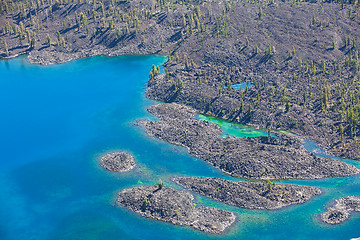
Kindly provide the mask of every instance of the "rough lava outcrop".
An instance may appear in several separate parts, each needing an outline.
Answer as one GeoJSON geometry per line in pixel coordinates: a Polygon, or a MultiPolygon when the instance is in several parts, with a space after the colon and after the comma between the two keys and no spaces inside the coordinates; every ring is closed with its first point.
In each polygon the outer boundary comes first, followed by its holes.
{"type": "Polygon", "coordinates": [[[269,210],[278,209],[286,206],[303,203],[315,196],[321,194],[321,190],[319,188],[315,187],[287,184],[276,184],[270,181],[266,182],[236,182],[218,178],[196,177],[179,177],[173,179],[173,181],[191,191],[218,201],[241,208],[252,209],[264,209],[269,210]]]}
{"type": "Polygon", "coordinates": [[[323,222],[330,224],[338,224],[343,222],[347,220],[353,212],[360,212],[360,197],[358,196],[346,196],[348,197],[341,198],[336,200],[334,204],[328,208],[326,212],[321,214],[321,218],[323,222]]]}
{"type": "Polygon", "coordinates": [[[136,165],[135,161],[134,160],[134,156],[133,156],[128,153],[124,152],[113,152],[105,155],[101,157],[100,161],[100,165],[107,170],[115,172],[126,172],[132,170],[136,165]]]}
{"type": "Polygon", "coordinates": [[[234,213],[216,208],[199,206],[200,207],[195,206],[194,197],[189,192],[181,191],[168,187],[161,187],[152,185],[154,186],[143,186],[135,187],[123,190],[118,194],[116,205],[124,206],[132,211],[145,217],[170,223],[183,226],[188,226],[205,232],[218,234],[223,232],[235,222],[236,216],[234,213]]]}
{"type": "Polygon", "coordinates": [[[221,137],[222,131],[218,125],[204,121],[195,120],[195,110],[176,104],[163,103],[150,107],[148,110],[162,120],[158,121],[145,121],[137,123],[145,127],[147,134],[170,143],[186,147],[191,155],[202,159],[215,167],[232,176],[250,179],[315,179],[339,176],[349,176],[358,174],[360,170],[356,167],[339,160],[328,158],[318,157],[306,150],[303,144],[303,139],[297,136],[281,133],[276,133],[277,138],[259,137],[236,138],[232,137],[225,138],[221,137]]]}

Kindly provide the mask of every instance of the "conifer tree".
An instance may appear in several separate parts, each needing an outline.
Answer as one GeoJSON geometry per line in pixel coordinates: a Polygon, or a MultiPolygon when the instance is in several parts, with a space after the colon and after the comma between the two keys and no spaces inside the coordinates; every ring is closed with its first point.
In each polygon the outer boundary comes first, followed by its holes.
{"type": "Polygon", "coordinates": [[[49,47],[51,46],[51,39],[49,35],[47,35],[46,38],[46,46],[49,47]]]}
{"type": "Polygon", "coordinates": [[[6,55],[9,55],[7,42],[4,40],[3,42],[4,48],[4,52],[5,50],[6,55]]]}

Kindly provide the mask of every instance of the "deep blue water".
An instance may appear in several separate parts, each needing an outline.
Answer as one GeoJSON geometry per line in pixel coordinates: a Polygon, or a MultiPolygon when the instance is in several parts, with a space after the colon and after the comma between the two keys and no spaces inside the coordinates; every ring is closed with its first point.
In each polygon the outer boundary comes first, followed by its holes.
{"type": "MultiPolygon", "coordinates": [[[[328,226],[319,221],[318,214],[324,211],[324,206],[328,201],[350,194],[360,195],[360,177],[336,178],[311,181],[284,181],[321,187],[325,193],[307,203],[274,211],[252,211],[232,207],[195,195],[198,203],[230,210],[238,213],[238,221],[226,234],[213,236],[194,230],[144,218],[124,209],[113,206],[118,190],[132,186],[144,184],[156,184],[160,178],[168,185],[174,186],[169,180],[172,176],[182,176],[186,175],[231,178],[198,159],[189,156],[184,148],[174,146],[159,140],[146,136],[142,128],[132,125],[136,119],[153,117],[147,113],[146,108],[154,102],[145,98],[146,83],[152,64],[161,65],[166,59],[162,57],[152,56],[135,56],[131,57],[96,57],[74,61],[65,64],[49,66],[29,65],[24,57],[6,61],[0,61],[0,99],[1,115],[0,119],[1,153],[0,184],[0,240],[37,239],[150,239],[200,239],[349,239],[353,237],[360,237],[360,214],[354,214],[348,222],[335,226],[328,226]],[[114,173],[108,172],[99,167],[99,156],[112,150],[125,150],[135,155],[138,166],[135,170],[128,173],[114,173]]],[[[359,166],[357,162],[350,162],[359,166]]]]}

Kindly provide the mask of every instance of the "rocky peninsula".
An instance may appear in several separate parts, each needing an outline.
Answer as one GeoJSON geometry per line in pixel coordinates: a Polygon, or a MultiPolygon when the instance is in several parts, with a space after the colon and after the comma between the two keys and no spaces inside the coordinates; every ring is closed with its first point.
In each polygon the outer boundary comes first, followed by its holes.
{"type": "Polygon", "coordinates": [[[130,155],[129,153],[123,152],[113,152],[105,155],[101,157],[100,161],[100,165],[104,168],[109,171],[118,172],[126,172],[132,170],[136,165],[135,161],[134,160],[134,156],[130,155]]]}
{"type": "Polygon", "coordinates": [[[222,133],[220,127],[215,124],[194,119],[196,113],[190,108],[175,104],[162,103],[155,106],[150,107],[149,111],[161,119],[160,121],[149,121],[140,123],[149,135],[173,144],[179,145],[187,148],[190,154],[203,160],[231,176],[252,179],[314,179],[338,176],[350,176],[360,173],[359,169],[342,161],[334,159],[318,157],[306,150],[302,144],[303,140],[299,137],[282,133],[276,133],[277,138],[271,137],[225,138],[219,137],[222,133]]]}
{"type": "Polygon", "coordinates": [[[321,214],[321,218],[325,223],[332,224],[338,224],[343,222],[347,220],[351,216],[352,212],[360,212],[360,197],[358,196],[348,196],[343,198],[337,199],[333,205],[329,207],[325,213],[321,214]]]}
{"type": "Polygon", "coordinates": [[[123,206],[145,217],[170,223],[183,226],[187,226],[209,233],[222,233],[235,222],[236,217],[234,213],[210,207],[195,207],[194,198],[189,192],[177,190],[169,187],[159,186],[140,186],[122,190],[118,195],[116,204],[123,206]]]}
{"type": "Polygon", "coordinates": [[[309,200],[314,196],[321,194],[321,190],[316,187],[286,184],[276,184],[270,181],[264,182],[236,182],[218,178],[196,177],[181,177],[177,178],[174,178],[173,181],[191,191],[218,201],[241,208],[252,209],[264,209],[269,210],[278,209],[286,206],[303,203],[309,200]]]}

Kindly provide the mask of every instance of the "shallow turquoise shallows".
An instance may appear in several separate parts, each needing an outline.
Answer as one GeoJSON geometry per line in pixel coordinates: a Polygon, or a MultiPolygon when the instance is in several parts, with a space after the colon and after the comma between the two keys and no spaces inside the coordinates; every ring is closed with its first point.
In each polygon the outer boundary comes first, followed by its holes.
{"type": "MultiPolygon", "coordinates": [[[[246,90],[248,88],[253,86],[253,84],[249,82],[241,82],[243,83],[234,84],[230,86],[232,89],[241,90],[246,90]]],[[[224,88],[229,88],[225,86],[224,88]]]]}
{"type": "Polygon", "coordinates": [[[141,217],[123,208],[114,207],[116,192],[127,187],[145,184],[155,184],[161,179],[169,186],[174,186],[169,179],[175,176],[199,176],[231,178],[201,160],[189,156],[184,148],[178,147],[147,136],[142,128],[133,124],[136,119],[152,118],[145,109],[154,102],[146,99],[145,94],[146,84],[152,64],[160,65],[167,59],[156,56],[134,56],[132,57],[95,57],[52,66],[29,65],[24,57],[6,61],[0,61],[0,138],[1,161],[0,174],[0,240],[35,240],[103,239],[174,240],[237,239],[307,239],[349,239],[353,237],[360,237],[360,214],[354,214],[348,222],[335,226],[329,226],[320,222],[318,214],[324,211],[324,205],[329,201],[349,194],[360,195],[360,176],[307,181],[294,181],[288,180],[283,182],[312,185],[321,187],[324,193],[307,203],[275,211],[254,211],[235,208],[195,195],[198,204],[218,207],[236,212],[239,220],[224,235],[210,235],[185,227],[181,227],[141,217]],[[128,173],[111,173],[99,167],[99,157],[103,154],[115,150],[123,150],[132,153],[136,158],[138,165],[136,169],[128,173]]]}
{"type": "MultiPolygon", "coordinates": [[[[214,123],[220,126],[223,133],[220,137],[226,138],[231,136],[232,137],[242,138],[247,137],[253,137],[268,136],[269,132],[265,129],[257,129],[253,127],[241,124],[234,123],[220,119],[205,115],[199,114],[195,117],[199,120],[201,120],[214,123]]],[[[275,137],[277,136],[270,132],[270,136],[275,137]]]]}

